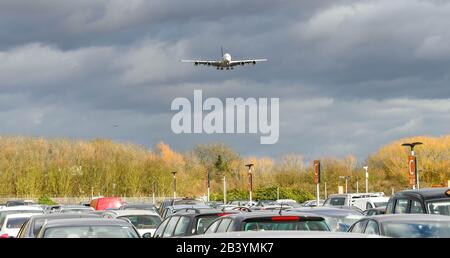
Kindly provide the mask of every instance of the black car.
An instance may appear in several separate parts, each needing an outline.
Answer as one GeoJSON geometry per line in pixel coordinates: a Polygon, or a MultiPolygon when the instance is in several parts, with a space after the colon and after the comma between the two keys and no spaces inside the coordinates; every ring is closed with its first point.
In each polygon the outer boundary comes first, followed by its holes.
{"type": "Polygon", "coordinates": [[[310,231],[331,231],[328,225],[323,217],[316,215],[308,214],[304,214],[296,212],[271,212],[273,211],[261,212],[256,211],[254,212],[246,212],[223,216],[215,220],[208,228],[205,232],[205,234],[214,233],[219,233],[241,231],[262,231],[260,230],[269,231],[289,230],[310,231]]]}
{"type": "Polygon", "coordinates": [[[123,205],[118,209],[123,210],[149,210],[153,211],[158,212],[158,210],[154,204],[144,203],[128,203],[123,205]]]}
{"type": "Polygon", "coordinates": [[[207,209],[195,209],[191,208],[184,211],[180,211],[173,215],[165,219],[159,226],[155,232],[154,238],[161,238],[180,237],[196,235],[204,233],[206,229],[213,221],[219,217],[237,212],[225,212],[221,210],[207,209]]]}
{"type": "Polygon", "coordinates": [[[90,218],[77,218],[75,219],[69,219],[51,220],[44,224],[37,235],[37,238],[141,238],[135,227],[130,223],[124,220],[118,219],[90,218]]]}
{"type": "Polygon", "coordinates": [[[53,220],[63,219],[82,218],[99,218],[99,215],[91,214],[85,214],[70,213],[66,214],[54,214],[36,215],[31,217],[24,223],[19,232],[17,238],[35,238],[39,232],[42,227],[44,223],[53,220]]]}
{"type": "Polygon", "coordinates": [[[165,199],[161,204],[158,211],[159,212],[161,216],[162,215],[166,207],[170,206],[186,204],[184,205],[198,205],[205,204],[203,201],[191,198],[178,198],[174,199],[172,198],[170,199],[165,199]]]}
{"type": "Polygon", "coordinates": [[[389,201],[386,208],[386,214],[399,214],[410,213],[423,214],[450,215],[450,188],[428,188],[430,189],[407,190],[399,192],[392,196],[389,201]]]}

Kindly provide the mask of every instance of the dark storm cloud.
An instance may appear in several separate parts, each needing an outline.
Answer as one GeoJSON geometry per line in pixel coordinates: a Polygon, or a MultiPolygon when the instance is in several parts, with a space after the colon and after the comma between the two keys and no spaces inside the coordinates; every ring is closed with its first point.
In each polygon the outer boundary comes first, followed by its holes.
{"type": "Polygon", "coordinates": [[[423,134],[440,135],[448,132],[450,120],[450,66],[449,27],[450,3],[443,1],[398,0],[362,1],[209,1],[190,1],[96,0],[65,1],[47,0],[36,1],[7,0],[0,2],[0,104],[1,134],[19,134],[83,138],[106,137],[151,146],[162,139],[180,150],[188,150],[195,144],[221,140],[244,154],[280,156],[292,152],[303,154],[308,158],[331,155],[343,156],[352,153],[362,158],[388,141],[402,137],[423,134]],[[204,97],[280,97],[280,140],[277,145],[259,146],[259,135],[174,135],[170,129],[170,120],[174,112],[170,110],[171,101],[177,97],[193,98],[193,89],[203,89],[204,97]],[[269,58],[269,63],[224,72],[180,63],[179,59],[203,58],[212,59],[219,58],[221,45],[236,58],[269,58]]]}

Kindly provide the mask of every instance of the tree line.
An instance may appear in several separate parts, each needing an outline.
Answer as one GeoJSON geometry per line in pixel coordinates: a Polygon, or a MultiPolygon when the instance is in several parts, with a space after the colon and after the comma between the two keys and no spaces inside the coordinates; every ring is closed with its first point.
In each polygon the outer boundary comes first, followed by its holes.
{"type": "MultiPolygon", "coordinates": [[[[270,189],[271,197],[275,188],[282,188],[284,192],[301,191],[300,196],[314,196],[315,186],[313,182],[312,161],[305,161],[301,155],[287,155],[277,160],[267,157],[244,157],[223,143],[213,143],[194,146],[192,150],[179,154],[162,141],[150,149],[139,145],[119,143],[106,139],[85,140],[51,139],[24,137],[0,137],[0,196],[9,197],[29,197],[37,198],[41,196],[64,197],[72,197],[97,195],[112,196],[151,196],[153,192],[158,196],[171,196],[173,192],[172,176],[171,172],[177,171],[177,196],[198,196],[206,194],[207,175],[210,171],[211,189],[213,194],[220,196],[222,192],[222,178],[226,177],[227,187],[230,191],[243,192],[248,188],[248,172],[245,164],[254,163],[253,174],[253,189],[270,189]]],[[[316,157],[321,160],[322,175],[321,194],[325,193],[323,182],[327,182],[327,194],[337,193],[339,184],[343,184],[339,176],[349,176],[348,186],[349,192],[356,192],[356,181],[359,181],[359,191],[364,191],[364,174],[363,165],[369,165],[369,191],[382,191],[388,194],[393,190],[397,191],[408,188],[407,161],[409,150],[401,146],[402,142],[419,141],[425,143],[416,149],[422,188],[446,184],[450,177],[450,135],[439,137],[416,137],[397,140],[382,147],[363,161],[359,161],[352,155],[340,159],[333,157],[316,157]]],[[[267,196],[266,192],[261,190],[260,196],[267,196]]]]}

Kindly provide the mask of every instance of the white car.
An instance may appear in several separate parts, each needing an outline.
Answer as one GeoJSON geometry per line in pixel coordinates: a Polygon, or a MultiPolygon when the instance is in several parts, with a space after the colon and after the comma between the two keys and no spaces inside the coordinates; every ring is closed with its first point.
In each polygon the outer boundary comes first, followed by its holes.
{"type": "Polygon", "coordinates": [[[382,197],[389,199],[383,194],[385,193],[382,192],[377,192],[373,193],[355,193],[341,194],[337,194],[329,195],[329,196],[326,200],[323,206],[355,206],[361,209],[361,210],[365,210],[367,209],[366,205],[368,200],[377,200],[376,202],[383,202],[385,201],[379,201],[376,199],[382,197]],[[357,201],[357,200],[361,200],[362,201],[357,201]]]}
{"type": "Polygon", "coordinates": [[[162,220],[160,216],[157,212],[150,210],[110,210],[112,211],[107,211],[101,215],[105,218],[110,218],[123,219],[131,223],[137,230],[142,237],[145,233],[150,233],[152,237],[155,232],[157,227],[158,227],[162,220]]]}
{"type": "Polygon", "coordinates": [[[35,214],[43,214],[44,212],[42,208],[37,206],[15,206],[11,207],[5,207],[2,209],[0,209],[0,228],[2,228],[5,220],[6,216],[16,214],[22,214],[26,213],[35,214]]]}
{"type": "Polygon", "coordinates": [[[2,221],[0,221],[2,225],[0,229],[0,238],[5,238],[16,237],[19,231],[22,226],[31,216],[36,215],[36,213],[18,213],[16,214],[10,214],[6,215],[2,221]]]}

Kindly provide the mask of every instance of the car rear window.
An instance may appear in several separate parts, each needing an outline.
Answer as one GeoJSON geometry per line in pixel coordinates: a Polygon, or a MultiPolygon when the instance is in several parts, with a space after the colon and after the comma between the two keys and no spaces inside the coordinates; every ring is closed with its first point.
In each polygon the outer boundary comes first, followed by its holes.
{"type": "Polygon", "coordinates": [[[201,216],[203,217],[199,217],[196,222],[196,232],[197,234],[201,234],[205,233],[205,231],[212,223],[218,216],[201,216]]]}
{"type": "Polygon", "coordinates": [[[345,197],[340,197],[336,198],[331,198],[330,201],[330,205],[335,206],[340,206],[345,205],[345,197]]]}
{"type": "Polygon", "coordinates": [[[25,223],[28,218],[29,217],[21,217],[19,218],[9,218],[7,221],[6,228],[21,228],[24,223],[25,223]]]}
{"type": "Polygon", "coordinates": [[[244,221],[242,227],[243,231],[267,231],[282,230],[305,231],[330,231],[328,226],[324,220],[315,220],[313,221],[309,220],[285,221],[273,221],[269,219],[263,219],[259,221],[254,219],[249,220],[251,221],[244,221]]]}

